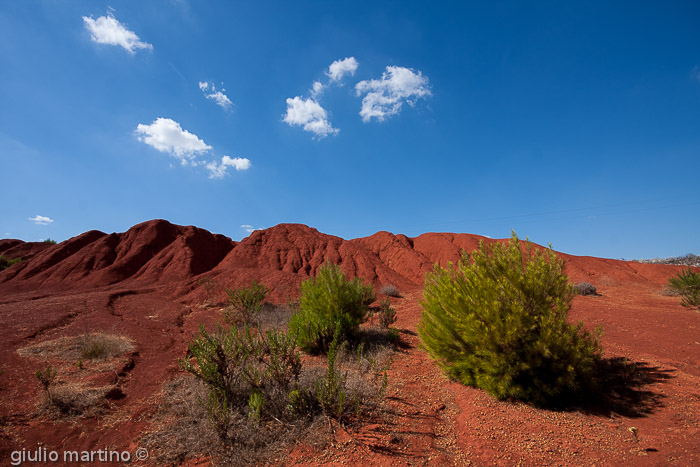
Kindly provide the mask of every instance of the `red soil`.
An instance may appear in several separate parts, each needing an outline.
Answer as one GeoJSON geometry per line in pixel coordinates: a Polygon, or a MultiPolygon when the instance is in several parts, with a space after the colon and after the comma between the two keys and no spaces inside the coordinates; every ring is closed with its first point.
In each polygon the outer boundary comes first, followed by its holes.
{"type": "Polygon", "coordinates": [[[587,328],[602,327],[605,358],[626,358],[635,365],[639,384],[612,395],[606,402],[575,411],[557,412],[535,409],[523,404],[497,401],[481,391],[448,381],[420,348],[415,333],[420,316],[420,291],[425,273],[435,264],[458,260],[461,249],[472,250],[485,238],[466,234],[432,233],[413,238],[381,232],[368,237],[346,241],[301,225],[283,224],[251,235],[239,243],[192,226],[184,227],[157,220],[137,225],[125,233],[113,234],[91,231],[54,246],[0,239],[0,254],[26,259],[0,273],[0,326],[4,331],[0,368],[7,372],[0,377],[0,460],[7,465],[11,451],[41,447],[57,450],[135,449],[140,437],[151,428],[149,420],[159,401],[159,389],[178,372],[176,362],[199,323],[214,323],[216,312],[199,304],[224,300],[224,288],[247,284],[255,278],[273,289],[272,298],[278,302],[297,295],[299,284],[328,260],[339,264],[351,276],[363,277],[377,286],[392,283],[404,293],[404,298],[393,299],[403,340],[409,345],[394,358],[389,374],[389,404],[395,413],[388,422],[362,426],[349,432],[339,429],[334,445],[321,453],[300,445],[291,454],[291,462],[310,465],[319,463],[400,465],[417,463],[478,465],[605,464],[652,465],[676,462],[682,465],[700,465],[700,391],[700,313],[680,307],[680,299],[660,294],[667,281],[680,267],[564,255],[571,280],[592,282],[602,295],[574,299],[571,320],[582,320],[587,328]],[[133,339],[137,348],[114,374],[94,376],[117,384],[125,396],[114,401],[107,416],[73,422],[52,422],[36,416],[40,389],[33,372],[47,363],[17,355],[19,348],[60,337],[83,334],[87,330],[119,333],[133,339]],[[637,427],[638,439],[627,429],[637,427]]]}

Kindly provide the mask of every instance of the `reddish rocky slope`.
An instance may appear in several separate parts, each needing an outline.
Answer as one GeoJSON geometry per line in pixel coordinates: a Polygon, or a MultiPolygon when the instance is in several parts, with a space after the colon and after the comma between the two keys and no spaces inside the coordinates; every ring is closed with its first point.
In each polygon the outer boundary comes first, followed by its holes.
{"type": "MultiPolygon", "coordinates": [[[[403,289],[414,289],[421,286],[425,275],[435,263],[446,264],[459,258],[461,250],[473,251],[481,241],[496,241],[469,234],[429,233],[413,238],[381,231],[371,236],[347,241],[300,224],[282,224],[254,233],[239,243],[222,236],[191,226],[177,226],[163,220],[154,220],[134,226],[126,232],[107,234],[97,231],[90,231],[56,245],[22,242],[18,240],[0,240],[0,253],[12,258],[23,257],[23,261],[0,273],[0,291],[67,291],[109,286],[137,287],[169,284],[181,295],[191,295],[200,289],[193,279],[203,274],[224,286],[239,285],[254,279],[265,282],[279,293],[290,293],[304,278],[312,276],[326,260],[338,264],[351,276],[361,277],[377,285],[391,283],[403,289]]],[[[616,282],[621,281],[663,283],[679,268],[588,257],[578,257],[562,254],[567,261],[567,269],[573,280],[616,282]]]]}

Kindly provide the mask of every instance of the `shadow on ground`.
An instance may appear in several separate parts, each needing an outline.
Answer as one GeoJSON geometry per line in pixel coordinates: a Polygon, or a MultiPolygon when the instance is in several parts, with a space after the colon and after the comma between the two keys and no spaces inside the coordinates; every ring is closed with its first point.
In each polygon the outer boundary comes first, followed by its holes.
{"type": "Polygon", "coordinates": [[[608,417],[612,415],[616,415],[634,418],[644,417],[653,413],[663,405],[664,395],[654,391],[649,388],[653,384],[671,379],[674,370],[662,369],[648,364],[642,361],[633,361],[620,357],[601,359],[598,364],[597,373],[597,388],[585,400],[582,411],[589,414],[608,417]]]}

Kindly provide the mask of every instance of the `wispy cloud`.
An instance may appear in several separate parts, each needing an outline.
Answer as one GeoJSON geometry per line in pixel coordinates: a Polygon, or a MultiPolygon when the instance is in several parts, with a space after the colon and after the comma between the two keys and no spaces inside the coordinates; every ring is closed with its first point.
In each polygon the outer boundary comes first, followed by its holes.
{"type": "Polygon", "coordinates": [[[225,89],[217,91],[215,85],[209,82],[199,82],[199,87],[202,91],[207,99],[213,100],[220,106],[226,110],[230,110],[234,104],[232,102],[225,93],[225,89]]]}
{"type": "Polygon", "coordinates": [[[221,179],[226,175],[229,167],[233,167],[237,171],[249,170],[251,164],[249,159],[240,157],[232,158],[226,155],[222,157],[220,162],[214,161],[207,163],[205,167],[209,170],[210,173],[209,178],[216,179],[221,179]]]}
{"type": "Polygon", "coordinates": [[[401,109],[403,101],[413,106],[417,100],[431,95],[427,78],[420,72],[404,67],[388,66],[380,79],[366,80],[358,82],[355,88],[358,96],[366,94],[362,101],[362,107],[360,113],[363,121],[367,122],[374,118],[381,121],[390,116],[397,114],[401,109]]]}
{"type": "Polygon", "coordinates": [[[244,224],[240,226],[245,232],[249,234],[253,232],[253,231],[262,230],[264,229],[260,228],[254,228],[252,225],[244,224]]]}
{"type": "Polygon", "coordinates": [[[187,165],[195,162],[196,155],[209,151],[212,148],[194,134],[182,129],[180,124],[171,119],[162,117],[156,119],[151,125],[139,124],[135,132],[138,136],[138,140],[151,146],[161,152],[167,153],[179,160],[182,165],[187,165]]]}
{"type": "Polygon", "coordinates": [[[38,215],[31,217],[27,219],[38,225],[46,225],[50,224],[54,222],[54,220],[49,217],[38,215]]]}
{"type": "Polygon", "coordinates": [[[332,82],[336,82],[342,79],[345,75],[349,74],[353,76],[358,67],[358,63],[354,57],[348,57],[341,60],[336,60],[330,65],[328,70],[326,74],[332,82]]]}
{"type": "Polygon", "coordinates": [[[153,46],[151,44],[141,41],[139,37],[132,31],[131,31],[110,14],[99,17],[96,20],[91,17],[82,16],[86,28],[91,34],[92,41],[103,44],[120,46],[133,55],[136,49],[143,49],[152,50],[153,46]]]}
{"type": "Polygon", "coordinates": [[[304,99],[298,96],[286,99],[287,107],[287,111],[283,120],[291,126],[302,126],[304,130],[314,133],[316,139],[321,139],[332,134],[336,134],[340,131],[333,127],[329,121],[327,111],[315,100],[311,98],[304,99]]]}

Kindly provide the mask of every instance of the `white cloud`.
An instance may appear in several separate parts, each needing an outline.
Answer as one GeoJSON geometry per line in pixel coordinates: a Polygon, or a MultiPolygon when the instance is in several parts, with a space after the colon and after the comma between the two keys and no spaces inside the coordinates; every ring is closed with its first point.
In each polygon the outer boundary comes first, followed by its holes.
{"type": "Polygon", "coordinates": [[[27,219],[38,225],[47,225],[54,222],[54,220],[49,217],[38,215],[34,216],[36,217],[30,217],[27,219]]]}
{"type": "Polygon", "coordinates": [[[232,101],[228,97],[225,93],[225,89],[218,91],[213,83],[203,82],[199,82],[199,87],[203,92],[206,98],[214,100],[217,104],[226,110],[230,110],[233,105],[232,101]],[[207,93],[210,89],[212,93],[207,93]]]}
{"type": "Polygon", "coordinates": [[[221,162],[213,161],[206,164],[206,167],[210,172],[209,178],[214,179],[219,179],[225,176],[229,167],[234,167],[236,171],[248,170],[251,164],[249,159],[240,157],[232,158],[226,155],[222,157],[221,162]]]}
{"type": "Polygon", "coordinates": [[[340,130],[333,128],[328,119],[327,112],[318,102],[311,98],[303,99],[299,96],[286,99],[287,107],[287,111],[283,120],[291,126],[297,125],[302,126],[304,130],[314,133],[319,140],[331,134],[337,134],[340,130]]]}
{"type": "Polygon", "coordinates": [[[315,98],[317,98],[323,91],[325,87],[320,81],[314,81],[313,86],[312,84],[311,95],[315,98]]]}
{"type": "Polygon", "coordinates": [[[168,153],[179,160],[183,166],[188,164],[197,165],[195,160],[196,154],[204,153],[212,148],[195,135],[181,128],[180,124],[168,118],[161,118],[156,119],[151,125],[139,124],[134,132],[138,135],[138,140],[147,144],[159,151],[168,153]]]}
{"type": "Polygon", "coordinates": [[[142,42],[136,34],[128,29],[110,14],[107,16],[102,16],[96,19],[84,16],[82,18],[86,28],[90,31],[92,40],[97,43],[104,44],[121,46],[130,53],[134,54],[136,49],[145,49],[152,50],[153,46],[147,42],[142,42]]]}
{"type": "Polygon", "coordinates": [[[353,76],[355,72],[358,67],[358,63],[354,57],[349,57],[344,59],[335,61],[330,65],[328,70],[326,74],[332,82],[339,81],[344,75],[349,74],[353,76]]]}
{"type": "Polygon", "coordinates": [[[373,117],[380,121],[399,112],[404,101],[413,106],[418,99],[431,95],[428,83],[428,78],[423,76],[420,71],[415,72],[407,68],[388,65],[380,80],[365,80],[358,83],[355,88],[358,96],[367,93],[363,99],[360,114],[364,122],[370,121],[373,117]]]}
{"type": "Polygon", "coordinates": [[[260,228],[255,228],[251,225],[250,225],[245,224],[240,226],[245,232],[249,234],[253,232],[253,231],[262,230],[264,229],[260,228]]]}

